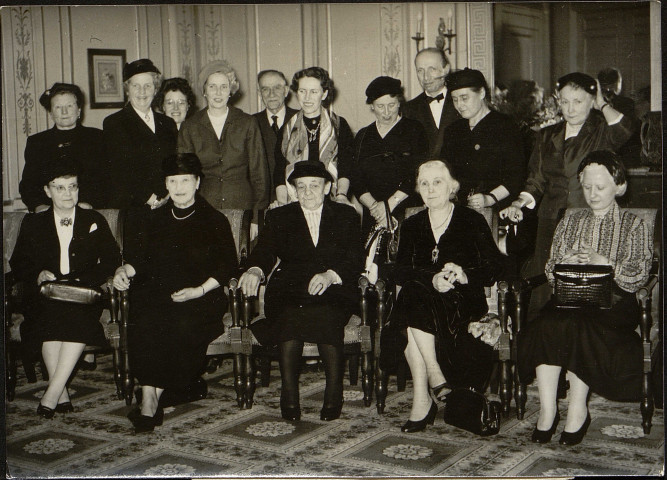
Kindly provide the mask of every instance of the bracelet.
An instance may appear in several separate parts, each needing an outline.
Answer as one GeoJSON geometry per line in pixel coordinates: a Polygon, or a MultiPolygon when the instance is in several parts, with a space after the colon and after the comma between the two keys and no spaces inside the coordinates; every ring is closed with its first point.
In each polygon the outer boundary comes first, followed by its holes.
{"type": "Polygon", "coordinates": [[[498,198],[491,192],[487,193],[487,195],[491,197],[494,200],[495,204],[499,203],[498,198]]]}
{"type": "Polygon", "coordinates": [[[605,102],[600,108],[600,112],[603,112],[603,109],[607,106],[609,106],[609,103],[605,102]]]}

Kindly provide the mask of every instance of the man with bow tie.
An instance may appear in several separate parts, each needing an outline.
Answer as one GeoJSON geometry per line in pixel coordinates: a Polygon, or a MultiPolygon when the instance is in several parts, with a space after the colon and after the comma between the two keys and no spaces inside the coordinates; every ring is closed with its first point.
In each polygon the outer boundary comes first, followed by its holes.
{"type": "Polygon", "coordinates": [[[326,385],[320,419],[333,420],[339,417],[343,400],[343,329],[358,304],[358,280],[364,266],[360,230],[360,218],[353,207],[327,199],[333,178],[321,162],[307,160],[296,163],[288,180],[296,189],[298,201],[267,211],[264,228],[248,260],[249,269],[240,278],[239,285],[245,295],[256,295],[261,280],[272,272],[265,294],[265,320],[252,324],[251,329],[262,346],[279,345],[282,384],[281,411],[283,418],[290,420],[300,420],[298,376],[304,342],[316,343],[326,371],[326,385]],[[273,269],[278,258],[281,262],[273,269]]]}
{"type": "Polygon", "coordinates": [[[415,58],[415,66],[418,79],[421,86],[424,91],[405,105],[404,110],[405,117],[419,121],[423,126],[429,140],[429,153],[431,158],[439,158],[443,142],[445,128],[460,117],[445,86],[445,80],[451,69],[448,59],[442,50],[435,48],[425,48],[419,52],[415,58]]]}

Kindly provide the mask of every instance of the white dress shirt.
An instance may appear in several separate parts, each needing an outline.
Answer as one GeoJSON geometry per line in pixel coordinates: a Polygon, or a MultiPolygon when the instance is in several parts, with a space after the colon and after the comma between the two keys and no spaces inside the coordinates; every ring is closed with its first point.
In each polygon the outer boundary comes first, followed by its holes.
{"type": "Polygon", "coordinates": [[[280,129],[283,125],[285,120],[286,114],[286,108],[284,104],[281,109],[276,113],[272,113],[266,108],[266,114],[268,122],[271,127],[273,123],[273,116],[277,117],[276,123],[280,129]]]}
{"type": "MultiPolygon", "coordinates": [[[[443,88],[442,90],[435,95],[431,96],[434,97],[442,93],[444,98],[441,100],[435,100],[430,102],[429,106],[437,128],[439,128],[442,114],[444,106],[447,93],[447,89],[443,88]]],[[[427,97],[429,96],[427,93],[427,97]]]]}
{"type": "Polygon", "coordinates": [[[156,129],[154,117],[152,109],[148,109],[150,110],[146,113],[143,113],[138,110],[133,106],[134,109],[137,114],[138,115],[144,120],[151,130],[155,133],[156,129]]]}
{"type": "Polygon", "coordinates": [[[60,217],[54,210],[54,220],[59,241],[60,247],[60,270],[63,275],[66,275],[70,273],[69,253],[69,246],[73,236],[73,221],[74,223],[76,208],[72,213],[71,217],[60,217]],[[63,218],[71,218],[72,222],[69,226],[60,225],[63,218]]]}

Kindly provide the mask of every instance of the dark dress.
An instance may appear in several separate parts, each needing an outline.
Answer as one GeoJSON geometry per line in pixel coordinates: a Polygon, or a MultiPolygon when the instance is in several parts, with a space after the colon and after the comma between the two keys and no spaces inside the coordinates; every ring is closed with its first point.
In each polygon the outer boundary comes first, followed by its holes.
{"type": "Polygon", "coordinates": [[[457,120],[445,129],[443,147],[440,155],[448,162],[452,169],[452,175],[460,182],[458,204],[467,205],[467,196],[472,193],[482,193],[487,194],[500,185],[505,186],[510,195],[499,203],[498,208],[504,208],[518,196],[525,182],[527,161],[524,155],[521,133],[510,117],[492,110],[471,130],[467,119],[457,120]]]}
{"type": "Polygon", "coordinates": [[[78,124],[75,128],[68,130],[60,130],[55,127],[28,137],[25,150],[25,164],[19,188],[23,203],[33,212],[38,205],[51,205],[51,201],[46,195],[43,188],[45,183],[44,175],[50,163],[62,158],[69,158],[74,160],[78,166],[79,170],[78,182],[80,187],[78,201],[88,203],[95,208],[107,208],[107,201],[112,191],[103,173],[106,164],[104,144],[101,130],[87,127],[78,124]]]}
{"type": "Polygon", "coordinates": [[[382,332],[381,365],[384,370],[393,370],[407,345],[406,327],[413,327],[434,335],[436,340],[436,352],[438,361],[448,383],[456,387],[473,387],[483,391],[488,381],[493,364],[493,348],[468,333],[468,324],[481,318],[488,310],[484,287],[494,284],[503,273],[501,254],[494,241],[487,223],[482,215],[466,207],[455,206],[450,224],[437,243],[438,253],[436,262],[431,261],[435,244],[427,209],[405,220],[401,228],[397,260],[394,275],[396,283],[402,287],[389,318],[389,322],[382,332]],[[437,292],[432,284],[432,277],[450,261],[462,267],[468,279],[468,285],[456,284],[456,288],[445,293],[437,292]]]}
{"type": "Polygon", "coordinates": [[[279,257],[280,263],[269,279],[265,295],[265,308],[266,320],[252,324],[253,332],[261,344],[267,346],[295,339],[307,342],[337,345],[343,345],[343,329],[358,305],[358,280],[363,268],[363,251],[360,240],[358,213],[349,206],[325,199],[322,209],[318,245],[313,244],[306,219],[299,203],[294,202],[267,212],[265,225],[248,260],[248,267],[257,266],[268,276],[279,257]],[[308,286],[312,276],[330,269],[337,273],[343,282],[339,285],[332,284],[322,295],[308,295],[308,286]]]}
{"type": "Polygon", "coordinates": [[[610,259],[614,269],[614,300],[611,310],[602,310],[595,308],[558,308],[552,298],[539,313],[537,318],[521,330],[518,339],[518,365],[521,382],[530,383],[535,377],[535,368],[541,364],[559,366],[577,375],[594,392],[612,400],[630,401],[639,399],[641,393],[642,371],[642,350],[641,339],[635,330],[639,321],[639,307],[634,293],[647,281],[652,257],[652,238],[645,223],[634,215],[615,206],[604,217],[597,217],[588,209],[574,214],[561,221],[556,229],[551,257],[546,267],[547,276],[553,284],[553,268],[569,249],[578,249],[580,244],[586,243],[599,253],[610,259]]]}
{"type": "Polygon", "coordinates": [[[171,201],[164,206],[150,213],[144,233],[138,240],[127,246],[125,254],[126,260],[137,272],[130,290],[130,315],[132,324],[129,335],[131,367],[140,384],[163,388],[184,388],[200,375],[204,367],[207,345],[223,332],[222,318],[227,309],[224,287],[236,271],[237,259],[231,228],[225,216],[211,207],[204,199],[197,197],[194,205],[186,209],[176,209],[171,201]],[[172,301],[171,294],[186,287],[198,287],[211,277],[221,284],[202,297],[180,303],[172,301]],[[181,219],[175,219],[172,208],[176,213],[181,219]]]}
{"type": "MultiPolygon", "coordinates": [[[[406,207],[423,204],[415,191],[415,178],[417,167],[426,159],[428,152],[428,142],[422,126],[418,121],[407,118],[401,118],[383,139],[379,134],[375,122],[363,128],[357,133],[354,143],[354,162],[352,172],[352,190],[358,199],[365,193],[370,193],[377,202],[388,200],[398,189],[409,196],[392,211],[394,217],[401,220],[406,207]]],[[[376,223],[368,209],[364,207],[362,234],[364,238],[376,223]]]]}
{"type": "Polygon", "coordinates": [[[81,343],[100,346],[106,344],[103,328],[100,323],[102,304],[85,305],[49,300],[38,293],[37,277],[42,270],[51,271],[59,281],[67,279],[77,284],[89,287],[99,287],[112,275],[121,261],[119,249],[104,217],[98,211],[76,208],[73,227],[73,236],[69,246],[70,273],[64,276],[60,271],[60,245],[52,208],[40,213],[25,215],[10,263],[12,272],[17,279],[25,282],[26,303],[31,306],[26,313],[26,321],[31,323],[30,333],[31,341],[60,341],[81,343]]]}

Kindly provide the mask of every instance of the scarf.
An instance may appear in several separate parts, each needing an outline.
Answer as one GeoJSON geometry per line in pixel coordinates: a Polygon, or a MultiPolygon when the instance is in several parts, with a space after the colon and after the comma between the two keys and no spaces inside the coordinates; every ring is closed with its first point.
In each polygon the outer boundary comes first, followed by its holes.
{"type": "MultiPolygon", "coordinates": [[[[319,128],[319,161],[323,163],[334,179],[331,190],[331,197],[336,196],[338,149],[338,130],[340,121],[334,113],[329,114],[326,109],[322,109],[319,128]]],[[[303,118],[303,111],[300,111],[290,119],[285,128],[281,146],[281,150],[287,161],[285,179],[289,178],[294,168],[294,164],[299,161],[308,160],[308,134],[303,118]]],[[[296,190],[287,180],[286,185],[290,201],[297,201],[296,190]]]]}

